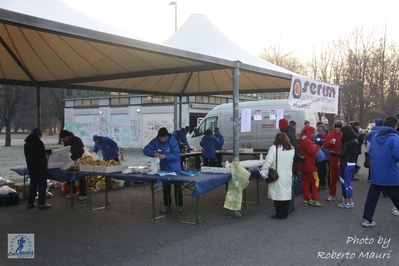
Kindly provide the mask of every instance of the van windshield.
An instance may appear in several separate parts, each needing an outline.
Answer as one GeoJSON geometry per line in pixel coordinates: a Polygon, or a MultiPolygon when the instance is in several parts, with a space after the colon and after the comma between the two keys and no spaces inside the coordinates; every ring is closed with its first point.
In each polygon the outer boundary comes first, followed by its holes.
{"type": "Polygon", "coordinates": [[[217,128],[218,117],[216,116],[212,117],[209,117],[202,121],[202,123],[198,126],[196,134],[196,136],[204,135],[206,130],[209,129],[210,129],[213,131],[216,126],[217,128]]]}

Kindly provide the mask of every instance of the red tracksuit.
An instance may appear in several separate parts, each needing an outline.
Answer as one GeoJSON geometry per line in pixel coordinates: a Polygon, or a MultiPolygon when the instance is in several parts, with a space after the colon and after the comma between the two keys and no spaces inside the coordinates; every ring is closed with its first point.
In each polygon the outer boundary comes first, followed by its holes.
{"type": "MultiPolygon", "coordinates": [[[[340,165],[339,167],[340,158],[335,156],[329,156],[330,171],[330,175],[331,181],[329,191],[330,196],[335,197],[336,195],[336,185],[339,177],[340,165]]],[[[330,131],[326,136],[322,143],[323,147],[328,149],[331,151],[340,152],[341,148],[341,142],[342,134],[341,132],[337,133],[333,131],[330,131]],[[336,139],[335,144],[330,143],[331,139],[336,139]]]]}
{"type": "Polygon", "coordinates": [[[318,177],[316,164],[317,154],[320,148],[320,146],[314,144],[313,138],[310,135],[304,134],[299,138],[298,144],[301,155],[306,158],[305,162],[298,167],[298,171],[302,173],[303,196],[303,200],[310,201],[309,192],[310,185],[311,187],[312,198],[315,202],[319,201],[318,197],[319,177],[318,177]]]}

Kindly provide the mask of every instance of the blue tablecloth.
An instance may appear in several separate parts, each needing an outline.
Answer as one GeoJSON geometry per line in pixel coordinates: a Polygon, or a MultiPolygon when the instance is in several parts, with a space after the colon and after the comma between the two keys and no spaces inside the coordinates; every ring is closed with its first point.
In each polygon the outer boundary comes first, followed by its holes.
{"type": "MultiPolygon", "coordinates": [[[[209,192],[218,187],[228,182],[231,177],[231,173],[222,173],[218,174],[214,173],[201,173],[197,176],[169,175],[165,176],[141,174],[129,173],[131,174],[122,174],[121,172],[113,173],[86,172],[74,171],[66,171],[58,169],[47,169],[49,179],[61,182],[66,181],[73,181],[88,175],[99,175],[111,178],[133,182],[138,182],[157,183],[162,182],[162,184],[168,184],[191,183],[195,184],[195,188],[192,193],[192,197],[198,197],[209,192]]],[[[26,176],[30,174],[27,168],[11,168],[11,170],[22,176],[26,176]]]]}

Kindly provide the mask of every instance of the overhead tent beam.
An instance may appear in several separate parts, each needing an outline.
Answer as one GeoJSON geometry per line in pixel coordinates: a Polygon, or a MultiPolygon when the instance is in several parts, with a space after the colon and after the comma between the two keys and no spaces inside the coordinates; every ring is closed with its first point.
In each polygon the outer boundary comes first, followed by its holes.
{"type": "MultiPolygon", "coordinates": [[[[40,83],[42,86],[51,87],[63,86],[63,85],[80,83],[93,82],[113,80],[122,79],[143,77],[156,76],[166,75],[173,74],[178,74],[190,72],[190,77],[192,76],[192,72],[204,71],[217,70],[226,68],[219,65],[200,65],[196,66],[192,66],[172,68],[159,69],[153,70],[134,72],[125,73],[113,74],[98,76],[69,79],[49,81],[45,81],[40,83]]],[[[186,82],[185,89],[188,83],[186,82]]]]}

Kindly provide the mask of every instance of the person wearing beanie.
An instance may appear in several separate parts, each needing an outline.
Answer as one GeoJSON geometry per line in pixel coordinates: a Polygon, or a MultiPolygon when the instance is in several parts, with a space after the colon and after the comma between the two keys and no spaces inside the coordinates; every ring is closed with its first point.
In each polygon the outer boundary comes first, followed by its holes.
{"type": "Polygon", "coordinates": [[[27,204],[27,209],[31,209],[36,207],[35,202],[35,198],[38,191],[38,204],[37,208],[41,210],[47,209],[51,207],[51,205],[46,203],[47,175],[47,155],[49,155],[53,152],[50,150],[46,150],[44,145],[42,141],[41,142],[42,133],[39,128],[33,129],[31,134],[29,134],[25,140],[24,149],[24,153],[27,165],[27,168],[29,171],[30,182],[29,187],[29,194],[27,204]]]}
{"type": "Polygon", "coordinates": [[[38,128],[34,128],[32,131],[32,133],[41,138],[42,137],[42,133],[40,129],[38,128]]]}
{"type": "Polygon", "coordinates": [[[106,136],[102,136],[94,135],[93,138],[93,142],[94,140],[95,144],[93,148],[93,153],[97,153],[101,148],[102,152],[102,156],[104,161],[112,160],[119,161],[119,149],[118,145],[115,141],[110,138],[106,136]]]}
{"type": "MultiPolygon", "coordinates": [[[[160,162],[159,161],[161,171],[171,171],[179,174],[183,171],[180,162],[180,152],[179,145],[176,139],[170,136],[166,128],[163,127],[159,129],[157,136],[154,138],[144,147],[143,152],[146,156],[155,158],[159,158],[160,162]]],[[[163,190],[163,194],[164,208],[161,209],[161,214],[171,213],[171,205],[172,201],[171,196],[171,184],[163,184],[162,188],[163,190]]],[[[174,184],[175,192],[175,196],[176,204],[179,213],[182,213],[183,199],[181,188],[181,185],[174,184]]]]}
{"type": "MultiPolygon", "coordinates": [[[[279,124],[280,132],[281,132],[285,133],[288,137],[292,146],[293,146],[295,150],[295,154],[294,163],[292,168],[293,176],[297,176],[297,168],[299,164],[297,160],[301,155],[300,155],[300,151],[298,146],[298,142],[296,136],[296,130],[293,124],[296,125],[296,121],[292,121],[288,122],[288,120],[284,118],[279,120],[279,124]]],[[[294,211],[295,211],[295,192],[293,188],[292,191],[292,196],[291,200],[289,204],[289,211],[290,213],[294,211]]]]}
{"type": "Polygon", "coordinates": [[[361,147],[365,140],[365,136],[364,135],[361,131],[360,124],[358,121],[352,121],[352,124],[350,125],[355,133],[356,133],[359,145],[357,147],[357,154],[356,159],[355,161],[356,165],[353,177],[352,178],[353,182],[354,181],[360,180],[357,178],[356,179],[354,175],[357,174],[361,167],[358,164],[358,157],[362,152],[362,151],[361,147]]]}
{"type": "MultiPolygon", "coordinates": [[[[219,127],[215,127],[214,130],[214,135],[218,140],[220,143],[220,145],[216,145],[215,149],[217,150],[221,150],[223,149],[224,141],[224,137],[220,132],[220,131],[219,127]]],[[[218,167],[222,167],[222,155],[218,153],[216,155],[216,166],[218,167]]]]}
{"type": "MultiPolygon", "coordinates": [[[[335,152],[340,152],[341,148],[341,141],[342,135],[341,130],[342,126],[342,122],[338,121],[334,123],[334,129],[328,133],[322,143],[323,148],[335,152]]],[[[329,197],[326,199],[329,201],[334,201],[336,196],[336,185],[338,180],[340,167],[339,164],[340,159],[338,157],[330,156],[329,159],[330,172],[329,197]]]]}
{"type": "Polygon", "coordinates": [[[306,158],[305,162],[298,166],[298,171],[302,173],[303,199],[303,205],[311,205],[321,207],[322,205],[319,201],[318,193],[319,185],[319,179],[316,164],[317,154],[320,150],[320,146],[314,144],[314,138],[316,129],[311,126],[305,126],[302,131],[302,134],[299,139],[298,144],[300,151],[302,156],[306,158]],[[310,193],[309,188],[312,188],[310,193]],[[311,199],[309,194],[311,193],[311,199]]]}
{"type": "MultiPolygon", "coordinates": [[[[75,161],[81,158],[84,153],[84,145],[81,139],[73,134],[72,132],[65,130],[61,130],[60,133],[60,138],[65,146],[70,146],[70,151],[71,155],[70,158],[74,161],[75,161]]],[[[82,201],[87,199],[86,188],[86,179],[87,178],[83,177],[79,179],[79,188],[80,192],[78,192],[75,185],[72,186],[72,190],[66,197],[66,198],[70,198],[74,196],[75,196],[79,197],[77,199],[82,201]]],[[[67,187],[71,187],[70,181],[67,187]]]]}
{"type": "Polygon", "coordinates": [[[279,129],[282,130],[288,126],[289,125],[289,121],[287,119],[283,118],[279,120],[279,129]]]}

